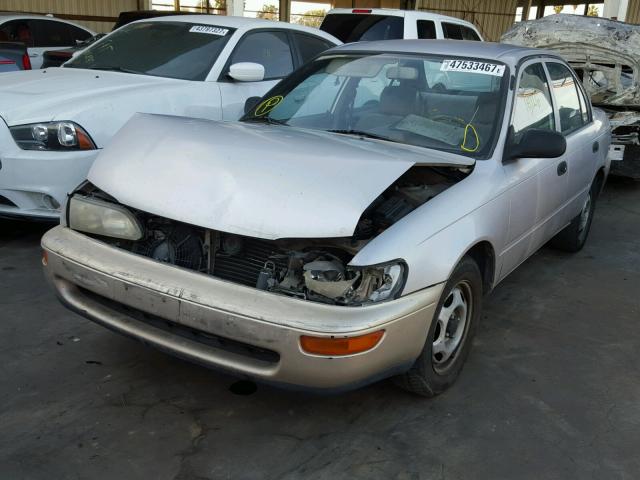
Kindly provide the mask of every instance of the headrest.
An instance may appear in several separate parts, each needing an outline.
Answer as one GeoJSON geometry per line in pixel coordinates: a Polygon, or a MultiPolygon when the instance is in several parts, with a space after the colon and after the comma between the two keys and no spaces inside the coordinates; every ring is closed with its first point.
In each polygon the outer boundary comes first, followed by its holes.
{"type": "Polygon", "coordinates": [[[385,114],[403,116],[415,113],[416,109],[416,103],[418,95],[417,89],[409,86],[386,86],[381,94],[380,101],[380,111],[385,114]]]}

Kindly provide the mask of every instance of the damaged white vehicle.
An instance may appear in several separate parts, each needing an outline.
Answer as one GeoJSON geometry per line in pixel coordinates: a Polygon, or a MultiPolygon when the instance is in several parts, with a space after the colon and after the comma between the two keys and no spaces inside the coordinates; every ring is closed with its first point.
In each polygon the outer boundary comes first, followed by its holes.
{"type": "Polygon", "coordinates": [[[516,24],[502,37],[501,42],[528,47],[541,47],[558,52],[575,70],[593,104],[606,112],[610,119],[612,130],[611,161],[611,173],[640,180],[640,26],[603,18],[578,15],[559,14],[516,24]]]}
{"type": "Polygon", "coordinates": [[[391,376],[409,390],[428,396],[442,392],[456,379],[467,356],[481,314],[482,296],[553,236],[555,245],[570,251],[580,250],[587,237],[597,195],[607,175],[608,122],[603,112],[592,110],[566,62],[549,52],[501,45],[458,41],[388,41],[346,45],[330,50],[277,85],[239,124],[140,114],[130,121],[92,167],[88,180],[71,196],[62,225],[48,232],[42,240],[45,271],[65,306],[105,326],[192,361],[275,384],[327,390],[350,388],[391,376]]]}

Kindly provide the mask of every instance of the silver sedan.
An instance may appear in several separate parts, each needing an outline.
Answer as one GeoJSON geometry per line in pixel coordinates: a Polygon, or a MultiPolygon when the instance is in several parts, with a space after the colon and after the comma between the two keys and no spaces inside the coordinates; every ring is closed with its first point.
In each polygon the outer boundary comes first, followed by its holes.
{"type": "Polygon", "coordinates": [[[609,122],[603,112],[592,108],[575,74],[561,58],[550,52],[489,43],[454,41],[389,41],[346,45],[328,51],[280,83],[261,100],[249,103],[242,122],[226,123],[152,115],[136,115],[100,155],[86,182],[71,195],[62,223],[43,237],[45,271],[65,305],[100,324],[192,361],[275,384],[330,390],[353,388],[391,375],[405,388],[428,397],[442,392],[456,380],[468,354],[481,315],[482,297],[546,242],[572,253],[582,248],[587,238],[597,198],[608,173],[609,122]]]}

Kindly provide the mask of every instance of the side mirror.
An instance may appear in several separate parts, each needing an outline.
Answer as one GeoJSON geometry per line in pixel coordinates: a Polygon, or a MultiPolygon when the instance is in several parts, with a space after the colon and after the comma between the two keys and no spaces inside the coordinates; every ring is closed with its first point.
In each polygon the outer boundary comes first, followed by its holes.
{"type": "Polygon", "coordinates": [[[244,82],[256,82],[264,80],[265,69],[261,64],[250,62],[239,62],[230,66],[228,75],[234,80],[244,82]]]}
{"type": "Polygon", "coordinates": [[[566,140],[564,136],[558,132],[554,131],[539,129],[531,129],[525,131],[517,143],[513,142],[513,135],[511,131],[505,150],[505,160],[510,160],[520,158],[557,158],[564,154],[566,150],[566,140]]]}
{"type": "Polygon", "coordinates": [[[245,101],[244,110],[244,114],[248,114],[251,111],[257,106],[261,99],[261,97],[255,96],[251,97],[250,97],[245,101]]]}

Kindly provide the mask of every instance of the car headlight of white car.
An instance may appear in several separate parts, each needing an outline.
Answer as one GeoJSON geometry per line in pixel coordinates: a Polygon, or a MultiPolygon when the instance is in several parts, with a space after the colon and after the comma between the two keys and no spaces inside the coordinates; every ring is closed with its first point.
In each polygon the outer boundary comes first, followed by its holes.
{"type": "Polygon", "coordinates": [[[57,151],[80,150],[95,150],[97,147],[86,131],[80,126],[72,122],[66,121],[60,121],[58,122],[48,122],[22,125],[10,127],[11,133],[15,141],[20,148],[26,150],[52,150],[57,151]]]}
{"type": "Polygon", "coordinates": [[[70,197],[67,218],[68,225],[71,229],[97,235],[128,240],[139,240],[144,235],[141,225],[132,213],[122,206],[92,198],[79,196],[70,197]]]}

